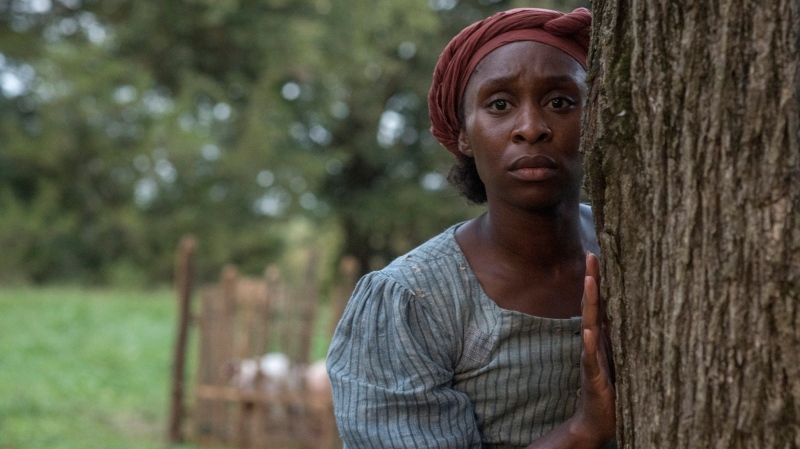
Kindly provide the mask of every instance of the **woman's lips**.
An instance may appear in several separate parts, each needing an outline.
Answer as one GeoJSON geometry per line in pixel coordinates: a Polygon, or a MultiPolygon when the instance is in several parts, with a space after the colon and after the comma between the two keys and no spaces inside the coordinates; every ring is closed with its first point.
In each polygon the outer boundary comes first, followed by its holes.
{"type": "Polygon", "coordinates": [[[521,179],[527,181],[542,181],[549,180],[557,174],[558,166],[554,160],[544,155],[534,155],[532,156],[523,156],[515,160],[509,169],[512,174],[521,179]]]}

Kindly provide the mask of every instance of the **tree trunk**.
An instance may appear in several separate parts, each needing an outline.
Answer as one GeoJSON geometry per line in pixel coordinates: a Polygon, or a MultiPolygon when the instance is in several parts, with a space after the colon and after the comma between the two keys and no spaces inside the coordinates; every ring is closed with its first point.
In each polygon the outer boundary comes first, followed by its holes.
{"type": "Polygon", "coordinates": [[[586,154],[587,186],[591,194],[600,244],[604,293],[609,305],[617,378],[618,441],[621,448],[800,448],[800,113],[798,57],[800,34],[799,0],[596,0],[589,74],[590,89],[583,143],[586,154]]]}

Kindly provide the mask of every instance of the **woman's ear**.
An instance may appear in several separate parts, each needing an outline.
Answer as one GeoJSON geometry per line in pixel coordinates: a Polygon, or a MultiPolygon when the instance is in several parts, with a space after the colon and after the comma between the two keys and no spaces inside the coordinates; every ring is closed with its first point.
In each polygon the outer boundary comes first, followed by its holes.
{"type": "Polygon", "coordinates": [[[474,155],[464,128],[461,128],[458,138],[458,148],[460,152],[466,156],[473,157],[474,155]]]}

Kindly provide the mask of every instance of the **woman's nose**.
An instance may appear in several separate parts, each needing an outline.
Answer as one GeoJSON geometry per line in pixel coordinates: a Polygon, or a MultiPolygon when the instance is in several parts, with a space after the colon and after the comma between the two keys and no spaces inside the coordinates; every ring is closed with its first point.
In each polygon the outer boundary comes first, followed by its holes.
{"type": "Polygon", "coordinates": [[[518,115],[513,132],[513,142],[518,143],[526,142],[533,143],[549,140],[552,136],[552,131],[541,109],[534,105],[528,105],[519,109],[518,115]]]}

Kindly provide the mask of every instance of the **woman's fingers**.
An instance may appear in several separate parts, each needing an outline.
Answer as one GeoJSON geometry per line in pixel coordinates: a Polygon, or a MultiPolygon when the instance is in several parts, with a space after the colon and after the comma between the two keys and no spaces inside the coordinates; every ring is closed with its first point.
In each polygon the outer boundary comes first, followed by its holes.
{"type": "Polygon", "coordinates": [[[600,277],[599,262],[597,256],[591,252],[587,252],[586,263],[586,276],[590,276],[594,278],[599,286],[600,281],[600,277]]]}
{"type": "Polygon", "coordinates": [[[600,346],[600,326],[598,320],[598,308],[597,285],[594,278],[590,276],[586,276],[584,280],[584,291],[582,317],[582,332],[584,347],[584,354],[583,361],[584,373],[588,379],[593,379],[601,373],[601,369],[598,359],[598,351],[603,352],[600,346]]]}
{"type": "Polygon", "coordinates": [[[596,334],[593,334],[591,330],[587,329],[583,329],[583,336],[584,350],[582,360],[582,364],[584,380],[590,384],[594,383],[593,380],[597,378],[601,373],[601,368],[598,362],[597,351],[597,341],[596,334]]]}
{"type": "Polygon", "coordinates": [[[601,324],[599,320],[599,302],[597,285],[594,278],[590,276],[586,276],[584,279],[584,288],[582,318],[582,326],[584,330],[589,329],[599,334],[601,324]]]}
{"type": "MultiPolygon", "coordinates": [[[[601,364],[604,374],[611,378],[613,383],[614,373],[613,363],[611,360],[611,348],[610,329],[608,325],[607,317],[606,302],[599,292],[600,274],[599,265],[599,261],[596,255],[587,251],[586,258],[586,276],[594,279],[595,290],[594,291],[597,305],[596,312],[596,321],[598,328],[598,340],[597,347],[600,352],[601,364]]],[[[588,292],[588,287],[585,286],[584,292],[588,292]]],[[[586,296],[584,294],[584,303],[586,296]]]]}
{"type": "Polygon", "coordinates": [[[614,388],[611,378],[613,368],[609,364],[607,355],[610,351],[605,336],[603,301],[599,293],[599,262],[593,254],[587,252],[586,263],[586,274],[584,280],[584,293],[582,303],[582,329],[583,347],[581,363],[581,395],[577,414],[578,418],[596,439],[603,442],[613,439],[615,428],[615,397],[614,388]]]}

